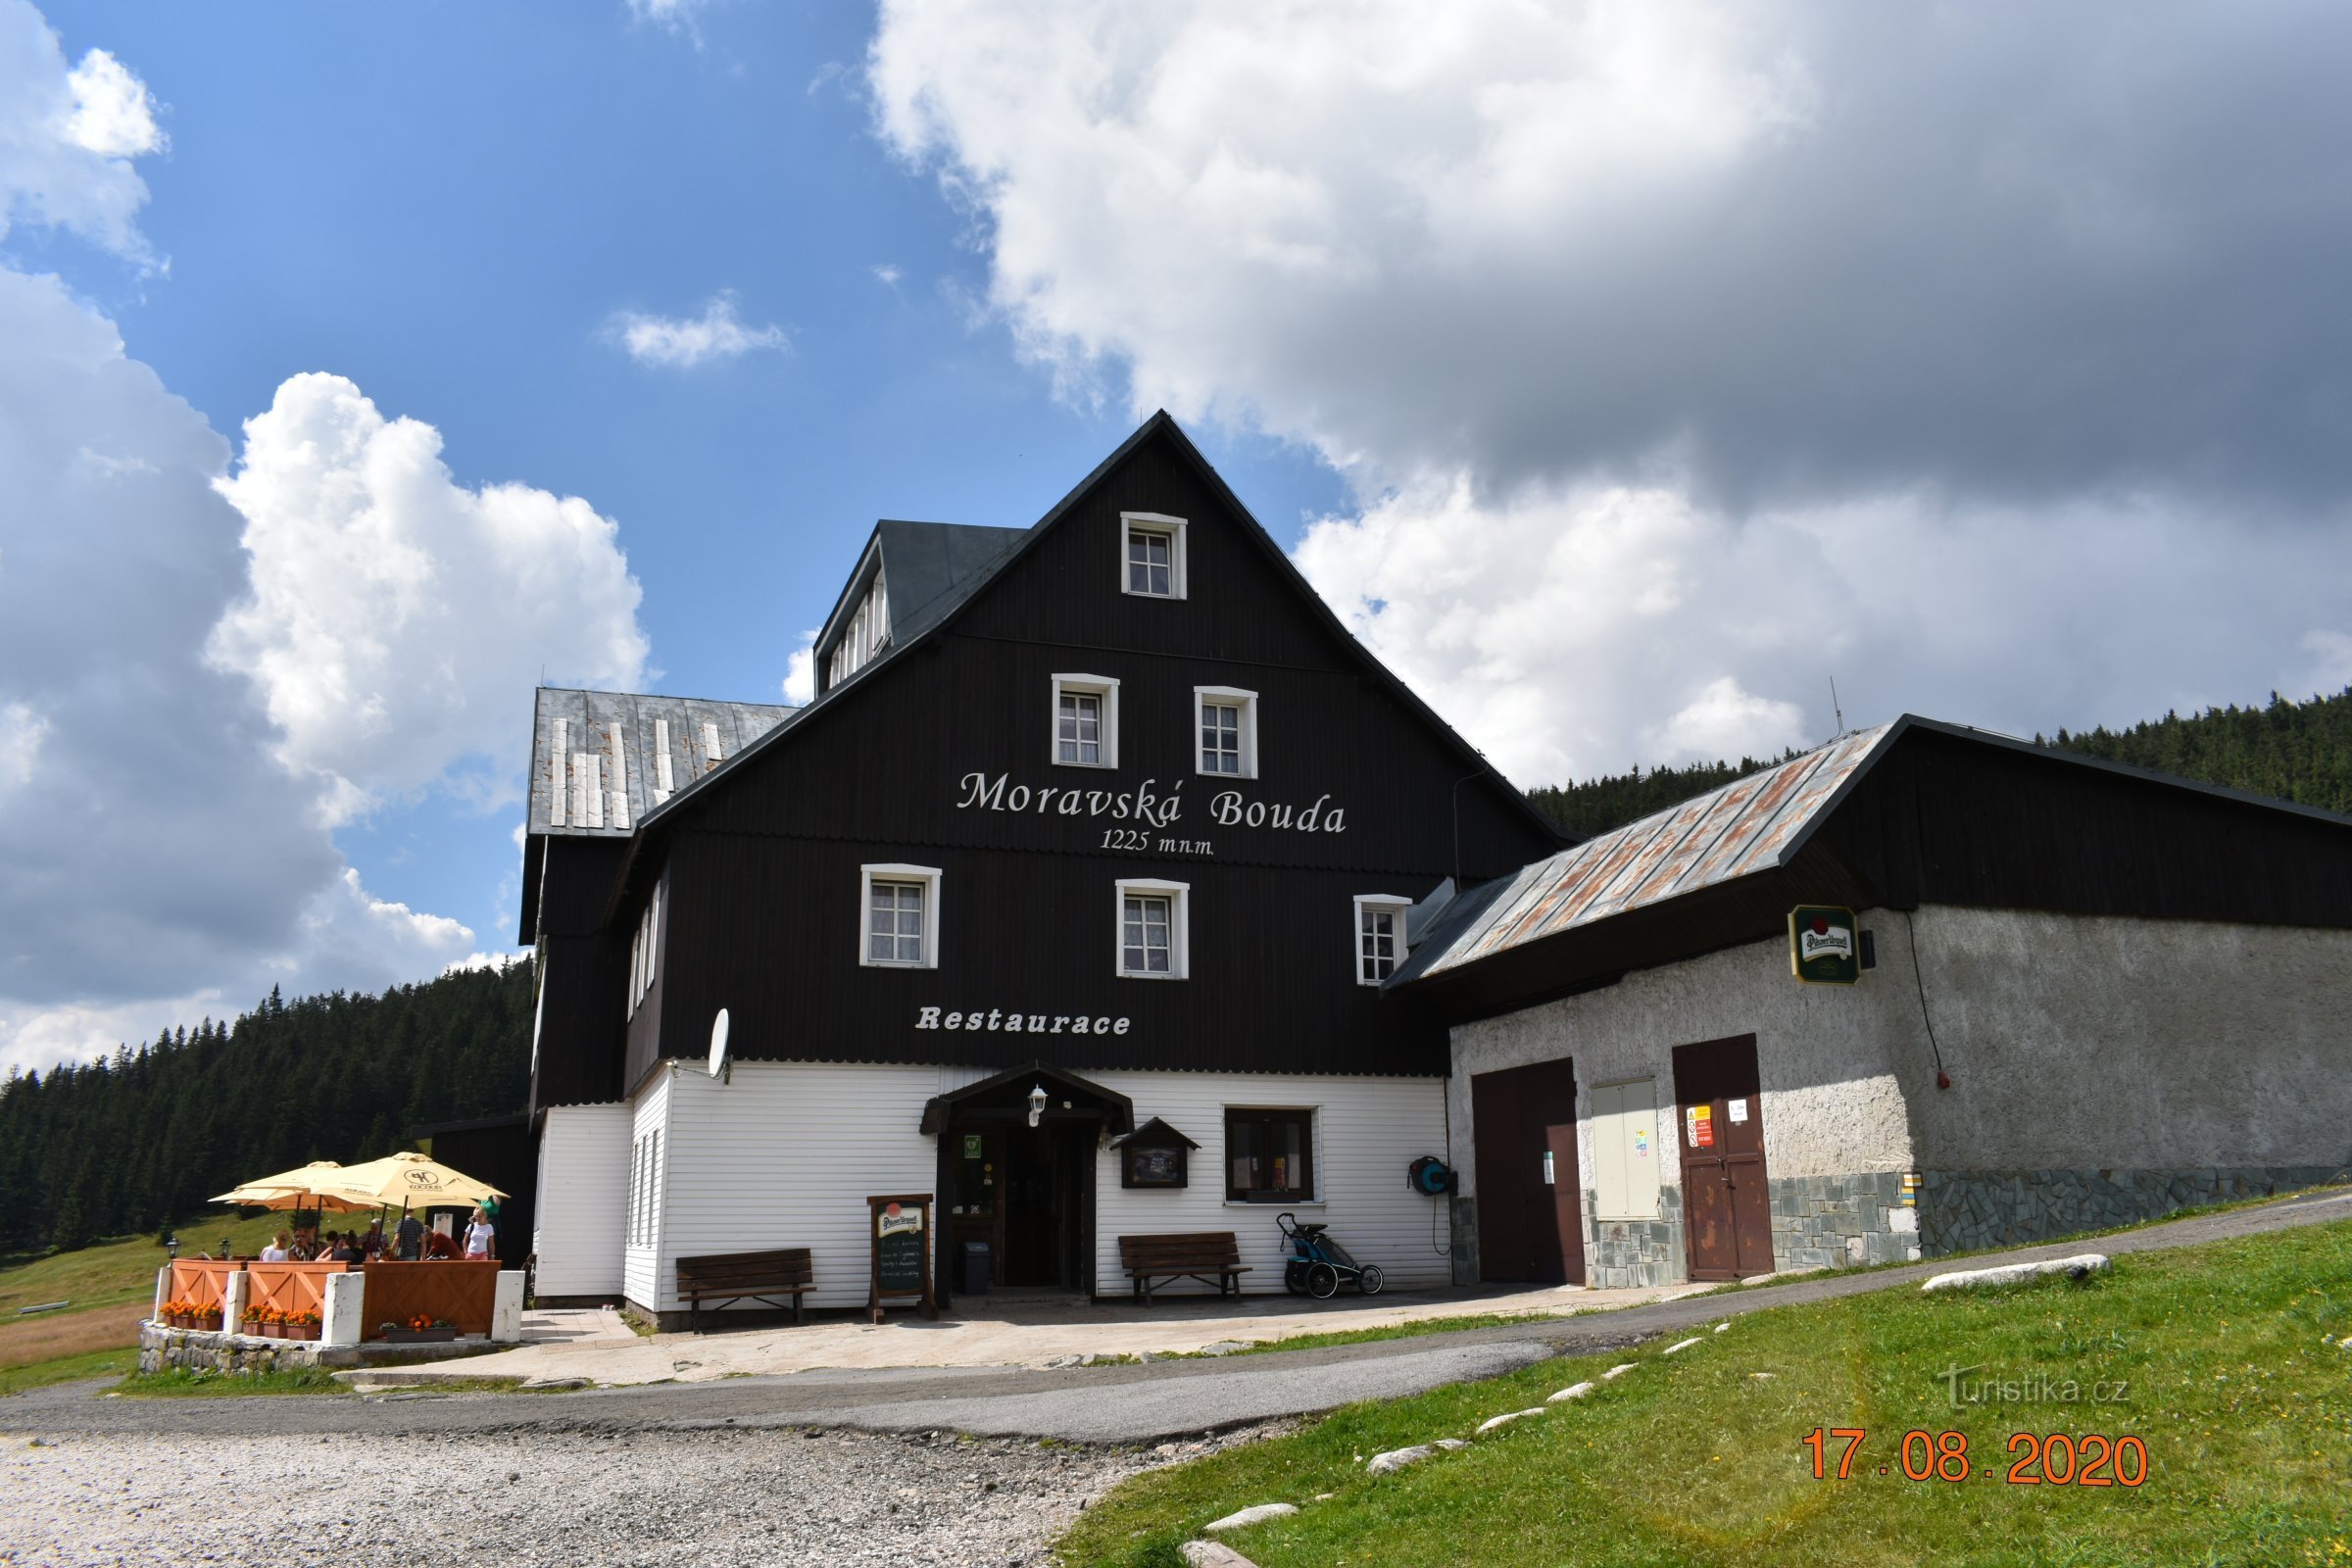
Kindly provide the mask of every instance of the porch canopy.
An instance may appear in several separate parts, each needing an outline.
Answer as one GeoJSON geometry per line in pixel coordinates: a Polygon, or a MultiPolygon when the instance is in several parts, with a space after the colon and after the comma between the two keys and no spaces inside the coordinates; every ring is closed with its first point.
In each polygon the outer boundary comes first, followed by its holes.
{"type": "Polygon", "coordinates": [[[1132,1131],[1135,1122],[1130,1099],[1061,1068],[1039,1061],[1033,1061],[927,1101],[918,1127],[923,1135],[937,1135],[952,1123],[1027,1122],[1032,1089],[1041,1087],[1048,1097],[1042,1122],[1100,1119],[1113,1136],[1132,1131]]]}

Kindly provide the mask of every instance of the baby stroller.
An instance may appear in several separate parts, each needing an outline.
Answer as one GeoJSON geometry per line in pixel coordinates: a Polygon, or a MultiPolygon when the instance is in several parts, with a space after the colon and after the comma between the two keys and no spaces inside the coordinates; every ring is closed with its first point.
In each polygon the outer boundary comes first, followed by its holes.
{"type": "Polygon", "coordinates": [[[1294,1253],[1285,1262],[1285,1286],[1291,1292],[1326,1300],[1336,1295],[1343,1282],[1351,1282],[1365,1296],[1377,1295],[1383,1287],[1383,1273],[1378,1265],[1360,1264],[1325,1233],[1328,1226],[1315,1222],[1299,1223],[1292,1212],[1285,1211],[1277,1216],[1278,1228],[1294,1253]]]}

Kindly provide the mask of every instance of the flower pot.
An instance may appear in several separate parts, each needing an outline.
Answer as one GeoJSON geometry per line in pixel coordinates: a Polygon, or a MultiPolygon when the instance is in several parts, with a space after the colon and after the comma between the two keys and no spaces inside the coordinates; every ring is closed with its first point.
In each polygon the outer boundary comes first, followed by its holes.
{"type": "Polygon", "coordinates": [[[419,1330],[401,1328],[390,1330],[384,1336],[387,1343],[397,1344],[439,1343],[453,1342],[458,1335],[454,1326],[419,1330]]]}
{"type": "Polygon", "coordinates": [[[302,1323],[287,1325],[287,1338],[300,1341],[314,1342],[319,1339],[322,1325],[317,1324],[302,1323]]]}

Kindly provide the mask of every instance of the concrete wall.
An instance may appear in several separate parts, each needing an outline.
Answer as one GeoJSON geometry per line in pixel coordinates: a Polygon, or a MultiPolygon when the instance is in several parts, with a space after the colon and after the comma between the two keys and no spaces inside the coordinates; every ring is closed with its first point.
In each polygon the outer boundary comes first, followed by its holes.
{"type": "MultiPolygon", "coordinates": [[[[1835,1264],[2040,1238],[2233,1194],[2268,1192],[2325,1175],[2352,1157],[2352,933],[1933,907],[1864,913],[1880,961],[1855,988],[1801,986],[1789,977],[1785,942],[1775,939],[1631,975],[1614,986],[1454,1029],[1450,1111],[1465,1192],[1456,1238],[1475,1238],[1474,1130],[1469,1125],[1469,1075],[1567,1055],[1576,1061],[1580,1119],[1590,1116],[1590,1085],[1642,1076],[1655,1079],[1664,1162],[1659,1219],[1640,1226],[1597,1222],[1587,1192],[1587,1256],[1600,1285],[1680,1279],[1679,1109],[1671,1104],[1674,1046],[1755,1033],[1778,1267],[1835,1264]],[[1927,1180],[1919,1214],[1894,1200],[1905,1170],[1927,1180]],[[1929,1023],[1954,1088],[1937,1091],[1929,1023]]],[[[1589,1120],[1579,1128],[1582,1168],[1589,1189],[1592,1154],[1589,1120]]]]}
{"type": "Polygon", "coordinates": [[[534,1290],[539,1298],[615,1300],[621,1293],[628,1151],[632,1113],[629,1105],[613,1104],[550,1107],[542,1127],[532,1248],[536,1257],[534,1290]]]}

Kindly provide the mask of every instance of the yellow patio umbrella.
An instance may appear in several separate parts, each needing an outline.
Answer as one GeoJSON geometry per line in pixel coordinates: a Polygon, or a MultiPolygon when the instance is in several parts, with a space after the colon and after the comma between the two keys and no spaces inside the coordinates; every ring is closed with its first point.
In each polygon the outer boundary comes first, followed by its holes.
{"type": "Polygon", "coordinates": [[[250,1181],[211,1200],[211,1201],[270,1209],[325,1208],[347,1210],[375,1206],[372,1200],[347,1200],[326,1190],[326,1185],[345,1173],[347,1168],[332,1160],[318,1160],[287,1171],[250,1181]]]}
{"type": "Polygon", "coordinates": [[[408,1152],[342,1168],[324,1181],[320,1191],[358,1206],[400,1205],[404,1207],[472,1206],[509,1197],[504,1191],[469,1177],[419,1152],[408,1152]]]}

